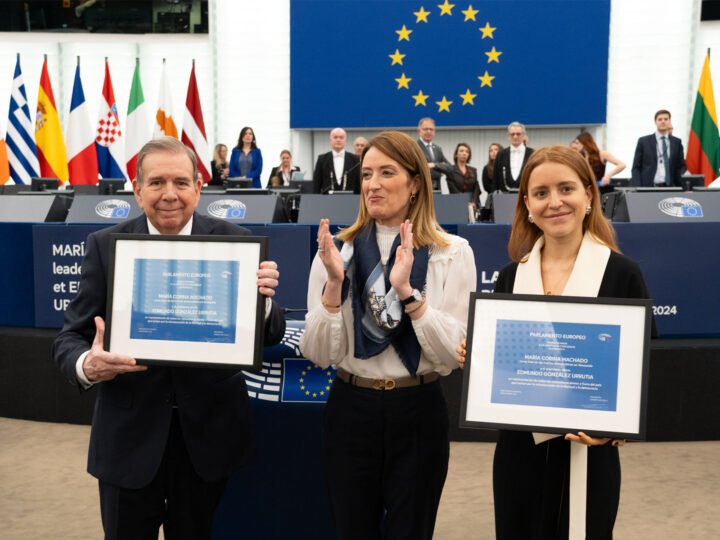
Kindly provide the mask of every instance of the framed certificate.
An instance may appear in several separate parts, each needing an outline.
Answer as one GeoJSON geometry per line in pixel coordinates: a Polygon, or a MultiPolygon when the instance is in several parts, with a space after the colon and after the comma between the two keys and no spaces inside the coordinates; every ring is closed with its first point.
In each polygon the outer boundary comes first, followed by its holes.
{"type": "Polygon", "coordinates": [[[261,367],[265,299],[258,292],[256,271],[266,255],[267,238],[245,236],[183,236],[111,234],[105,344],[106,350],[133,356],[139,363],[189,366],[255,368],[261,367]]]}
{"type": "Polygon", "coordinates": [[[651,327],[651,300],[473,293],[470,302],[466,360],[461,407],[461,427],[501,429],[555,433],[584,432],[592,436],[632,439],[644,439],[645,435],[649,346],[651,327]]]}

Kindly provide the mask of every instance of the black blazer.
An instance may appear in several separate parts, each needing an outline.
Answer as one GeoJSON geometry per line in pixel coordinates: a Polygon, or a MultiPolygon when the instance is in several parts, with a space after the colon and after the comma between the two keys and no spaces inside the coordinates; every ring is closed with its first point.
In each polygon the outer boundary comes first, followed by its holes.
{"type": "Polygon", "coordinates": [[[472,193],[472,202],[477,202],[480,194],[480,187],[477,176],[477,169],[466,164],[466,166],[470,176],[466,179],[456,164],[453,166],[447,178],[448,186],[450,193],[464,193],[465,184],[466,182],[472,185],[472,190],[469,192],[472,193]]]}
{"type": "Polygon", "coordinates": [[[497,154],[495,164],[493,184],[492,188],[489,192],[500,190],[501,191],[507,191],[507,188],[519,188],[521,175],[523,169],[533,151],[532,148],[526,147],[520,172],[520,174],[517,179],[513,179],[511,172],[510,159],[510,151],[512,146],[505,148],[497,154]]]}
{"type": "MultiPolygon", "coordinates": [[[[175,404],[189,458],[199,476],[207,481],[216,481],[226,478],[244,462],[253,448],[250,409],[245,381],[238,371],[232,369],[150,366],[147,371],[119,375],[113,380],[99,383],[93,418],[88,459],[88,472],[97,478],[127,489],[141,488],[152,480],[163,457],[175,404]]],[[[79,293],[66,309],[64,326],[53,343],[53,357],[68,381],[79,386],[74,369],[80,354],[90,349],[95,333],[94,316],[107,317],[106,303],[110,233],[148,234],[147,217],[143,216],[91,234],[86,240],[86,254],[83,261],[79,293]]],[[[250,232],[230,223],[194,214],[192,235],[244,235],[250,232]]],[[[277,343],[284,335],[285,322],[279,306],[274,304],[265,328],[265,345],[277,343]]]]}
{"type": "Polygon", "coordinates": [[[430,145],[432,147],[433,157],[431,157],[424,141],[418,139],[417,142],[426,158],[429,163],[434,163],[435,167],[430,170],[432,179],[433,189],[440,189],[440,178],[444,173],[448,178],[453,166],[446,158],[441,147],[431,142],[430,145]]]}
{"type": "MultiPolygon", "coordinates": [[[[637,144],[632,167],[632,186],[654,187],[654,178],[657,171],[658,155],[661,151],[658,147],[658,143],[655,134],[639,137],[637,144]]],[[[677,186],[681,186],[681,176],[685,169],[684,149],[681,140],[671,135],[668,140],[670,144],[669,149],[670,153],[669,160],[671,178],[666,180],[669,185],[677,186]]]]}
{"type": "MultiPolygon", "coordinates": [[[[280,166],[275,166],[277,167],[273,167],[268,178],[268,181],[266,185],[268,188],[272,187],[271,181],[273,177],[277,175],[280,168],[280,166]]],[[[290,179],[292,179],[293,173],[301,170],[298,166],[292,166],[291,169],[290,179]]],[[[281,186],[285,184],[280,184],[280,186],[281,186]]],[[[281,177],[280,180],[282,180],[281,177]]]]}
{"type": "Polygon", "coordinates": [[[211,160],[211,169],[212,177],[208,185],[223,186],[224,180],[221,175],[223,169],[228,167],[228,162],[216,164],[215,160],[211,160]]]}
{"type": "Polygon", "coordinates": [[[345,182],[345,191],[352,191],[358,195],[360,192],[360,160],[358,156],[349,152],[345,151],[345,155],[343,171],[343,178],[335,178],[333,155],[332,151],[319,155],[316,162],[313,174],[313,193],[319,193],[324,194],[331,190],[342,190],[345,182]]]}

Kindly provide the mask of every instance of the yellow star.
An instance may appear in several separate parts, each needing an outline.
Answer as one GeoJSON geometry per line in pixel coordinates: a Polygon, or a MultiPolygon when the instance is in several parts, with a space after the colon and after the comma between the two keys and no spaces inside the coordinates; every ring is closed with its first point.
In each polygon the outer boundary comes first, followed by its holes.
{"type": "Polygon", "coordinates": [[[476,96],[476,94],[472,94],[470,90],[468,89],[467,89],[465,94],[461,94],[460,96],[463,100],[462,106],[463,104],[463,106],[467,104],[474,105],[474,99],[476,96]]]}
{"type": "Polygon", "coordinates": [[[304,390],[305,388],[304,384],[303,386],[302,384],[300,387],[301,390],[304,390]]]}
{"type": "Polygon", "coordinates": [[[300,383],[304,383],[304,379],[302,378],[300,378],[299,381],[300,383]]]}
{"type": "Polygon", "coordinates": [[[408,83],[413,79],[411,78],[406,77],[404,73],[402,73],[401,78],[398,78],[394,79],[398,84],[397,90],[398,89],[404,88],[409,89],[408,83]]]}
{"type": "Polygon", "coordinates": [[[496,29],[496,27],[491,27],[489,22],[486,22],[486,26],[478,29],[482,32],[482,39],[489,37],[490,39],[494,39],[493,33],[496,29]]]}
{"type": "Polygon", "coordinates": [[[489,71],[485,71],[484,75],[477,78],[481,81],[481,88],[487,86],[492,87],[492,80],[496,77],[494,76],[490,76],[488,72],[489,71]]]}
{"type": "Polygon", "coordinates": [[[418,94],[411,96],[414,98],[416,107],[419,105],[427,106],[426,101],[428,99],[429,95],[427,95],[423,94],[422,90],[419,90],[418,94]]]}
{"type": "Polygon", "coordinates": [[[309,391],[305,391],[305,395],[310,395],[310,392],[309,391]]]}
{"type": "Polygon", "coordinates": [[[473,9],[472,5],[469,5],[467,10],[463,10],[461,11],[465,16],[464,22],[465,21],[471,20],[475,21],[476,20],[475,15],[480,12],[477,10],[473,9]]]}
{"type": "Polygon", "coordinates": [[[496,50],[494,46],[493,46],[492,50],[484,53],[488,56],[488,63],[494,62],[499,63],[499,56],[503,53],[501,52],[496,50]]]}
{"type": "Polygon", "coordinates": [[[398,65],[403,65],[403,59],[406,55],[400,53],[398,49],[396,49],[395,53],[391,55],[387,55],[392,59],[392,64],[390,65],[400,64],[398,65]]]}
{"type": "Polygon", "coordinates": [[[414,31],[412,30],[407,29],[405,25],[403,25],[402,29],[395,31],[398,35],[398,41],[400,41],[405,40],[409,42],[410,40],[410,34],[414,31]]]}
{"type": "Polygon", "coordinates": [[[435,102],[439,107],[438,112],[442,112],[443,110],[449,112],[450,112],[450,105],[454,102],[447,100],[445,96],[444,95],[441,101],[437,101],[435,102]]]}
{"type": "Polygon", "coordinates": [[[313,392],[312,396],[314,397],[312,398],[316,398],[317,397],[317,393],[313,392]]]}
{"type": "Polygon", "coordinates": [[[446,14],[452,16],[452,9],[456,6],[453,4],[449,4],[449,0],[445,0],[444,4],[439,5],[436,7],[439,7],[441,11],[440,16],[441,14],[441,16],[446,14]]]}
{"type": "Polygon", "coordinates": [[[421,6],[420,11],[414,12],[413,13],[416,17],[416,23],[423,22],[427,23],[428,22],[427,17],[430,13],[429,11],[425,11],[423,6],[422,8],[421,6]]]}

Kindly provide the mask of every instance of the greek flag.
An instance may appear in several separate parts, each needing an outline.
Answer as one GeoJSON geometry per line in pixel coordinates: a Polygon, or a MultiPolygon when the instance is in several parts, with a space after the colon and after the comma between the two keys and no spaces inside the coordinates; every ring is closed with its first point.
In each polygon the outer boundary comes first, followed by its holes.
{"type": "Polygon", "coordinates": [[[9,117],[6,142],[11,181],[16,184],[29,184],[32,177],[39,177],[39,164],[36,145],[34,138],[35,125],[31,116],[21,70],[20,57],[18,53],[12,85],[9,112],[9,117]]]}

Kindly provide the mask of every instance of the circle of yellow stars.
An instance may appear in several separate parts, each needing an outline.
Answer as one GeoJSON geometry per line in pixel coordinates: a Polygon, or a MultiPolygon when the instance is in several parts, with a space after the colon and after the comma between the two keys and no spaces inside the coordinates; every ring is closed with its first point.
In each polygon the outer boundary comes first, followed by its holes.
{"type": "MultiPolygon", "coordinates": [[[[477,18],[479,11],[470,4],[466,10],[457,10],[464,15],[464,22],[479,23],[477,18]]],[[[412,96],[415,107],[422,106],[427,107],[430,95],[424,93],[422,89],[418,88],[417,93],[412,96]]],[[[402,28],[395,30],[398,42],[411,41],[411,35],[414,31],[403,24],[402,28]]],[[[500,57],[503,53],[493,45],[490,51],[483,52],[487,57],[487,64],[500,63],[500,57]]],[[[422,5],[419,10],[414,12],[416,25],[423,23],[428,23],[428,17],[435,15],[430,11],[426,11],[422,5]]],[[[464,94],[458,94],[462,101],[462,106],[474,106],[477,95],[467,88],[464,94]]],[[[405,72],[401,72],[401,77],[393,79],[397,82],[397,90],[406,89],[411,92],[410,83],[413,79],[407,76],[405,72]]],[[[392,54],[388,55],[391,60],[391,66],[399,65],[404,66],[403,62],[407,54],[403,54],[398,46],[392,54]]],[[[492,88],[492,81],[496,78],[486,69],[482,75],[477,76],[481,88],[488,87],[492,88]]],[[[438,113],[449,112],[454,102],[444,95],[441,100],[433,102],[438,106],[438,113]]],[[[482,33],[481,40],[489,39],[493,40],[496,27],[492,27],[487,20],[484,26],[477,29],[482,33]]],[[[438,4],[439,16],[453,16],[453,9],[457,6],[445,0],[443,4],[438,4]]]]}
{"type": "Polygon", "coordinates": [[[305,369],[301,371],[300,376],[298,380],[300,389],[306,396],[314,398],[323,397],[329,392],[334,378],[333,371],[330,369],[326,369],[324,375],[327,376],[327,383],[322,389],[314,391],[310,389],[306,384],[306,378],[311,369],[325,369],[310,363],[305,369]]]}

